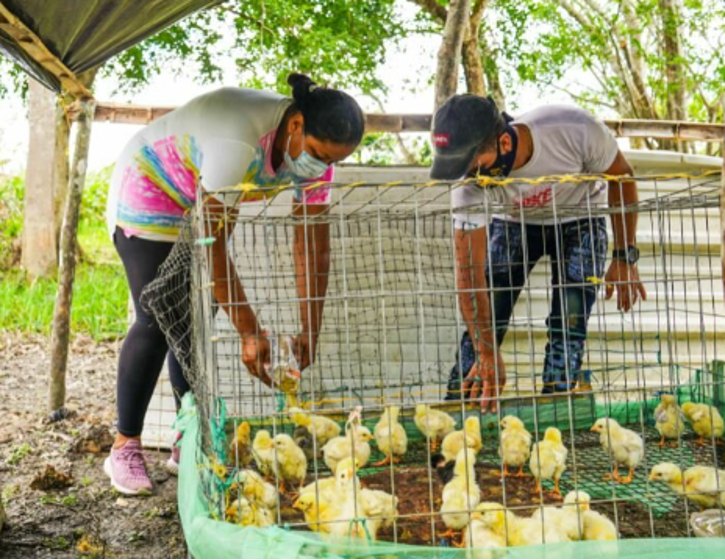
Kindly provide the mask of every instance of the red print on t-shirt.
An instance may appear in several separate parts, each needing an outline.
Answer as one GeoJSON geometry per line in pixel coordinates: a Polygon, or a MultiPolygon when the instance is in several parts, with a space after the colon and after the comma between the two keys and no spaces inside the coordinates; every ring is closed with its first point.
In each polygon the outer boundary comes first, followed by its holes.
{"type": "Polygon", "coordinates": [[[535,186],[526,193],[523,197],[519,196],[515,197],[514,200],[515,204],[521,207],[541,207],[551,203],[553,196],[553,189],[551,184],[542,184],[535,186]]]}

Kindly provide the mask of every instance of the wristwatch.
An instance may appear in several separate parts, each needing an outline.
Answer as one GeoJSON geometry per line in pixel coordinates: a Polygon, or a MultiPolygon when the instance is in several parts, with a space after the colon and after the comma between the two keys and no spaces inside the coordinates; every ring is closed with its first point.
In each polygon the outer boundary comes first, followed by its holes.
{"type": "Polygon", "coordinates": [[[632,245],[628,245],[626,249],[614,249],[612,253],[612,257],[613,259],[625,261],[628,264],[632,265],[638,262],[640,256],[640,252],[637,247],[632,245]]]}

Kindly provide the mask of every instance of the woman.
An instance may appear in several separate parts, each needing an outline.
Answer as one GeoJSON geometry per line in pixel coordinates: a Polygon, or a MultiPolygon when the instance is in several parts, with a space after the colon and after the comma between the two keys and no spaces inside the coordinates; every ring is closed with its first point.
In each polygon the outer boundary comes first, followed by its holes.
{"type": "MultiPolygon", "coordinates": [[[[357,102],[346,93],[316,85],[309,77],[292,73],[287,80],[292,87],[293,99],[269,92],[227,87],[199,97],[142,129],[130,142],[119,159],[111,183],[107,216],[110,232],[125,269],[137,316],[125,339],[120,354],[117,383],[118,434],[104,468],[116,490],[131,495],[151,492],[153,486],[145,468],[140,440],[145,413],[167,354],[171,383],[178,399],[190,388],[156,321],[139,304],[139,296],[170,252],[186,212],[195,205],[198,184],[205,190],[204,203],[211,210],[231,201],[214,196],[215,191],[241,183],[269,184],[290,183],[297,185],[292,213],[310,215],[325,212],[330,197],[329,187],[301,190],[305,183],[332,180],[332,164],[349,156],[361,141],[365,119],[357,102]]],[[[313,359],[316,347],[329,268],[329,240],[327,224],[296,226],[293,249],[300,301],[302,332],[295,340],[295,352],[303,370],[313,359]]],[[[264,367],[269,361],[269,345],[232,266],[227,269],[226,235],[214,227],[210,229],[216,239],[212,248],[215,299],[229,315],[242,340],[242,359],[251,374],[270,384],[264,367]]],[[[178,469],[178,451],[175,447],[168,466],[178,469]]],[[[258,198],[246,196],[240,202],[258,198]]]]}

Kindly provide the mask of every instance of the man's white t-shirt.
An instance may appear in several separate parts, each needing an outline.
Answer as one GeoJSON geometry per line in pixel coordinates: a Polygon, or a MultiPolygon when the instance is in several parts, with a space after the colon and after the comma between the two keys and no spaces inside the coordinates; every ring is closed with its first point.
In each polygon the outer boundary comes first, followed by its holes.
{"type": "MultiPolygon", "coordinates": [[[[504,186],[483,188],[476,185],[465,185],[454,189],[451,202],[454,210],[454,224],[459,229],[473,229],[485,226],[490,217],[539,225],[547,225],[575,220],[586,216],[587,207],[593,208],[607,206],[607,182],[598,180],[581,182],[546,182],[538,184],[515,183],[504,186]],[[579,207],[585,212],[579,216],[573,215],[579,207]],[[491,210],[488,218],[486,208],[491,210]],[[467,206],[476,206],[467,211],[467,206]]],[[[534,153],[526,164],[510,173],[509,178],[537,178],[546,176],[587,173],[600,174],[610,168],[619,150],[616,140],[605,124],[583,109],[574,106],[552,105],[529,111],[511,123],[525,125],[531,133],[534,153]]]]}

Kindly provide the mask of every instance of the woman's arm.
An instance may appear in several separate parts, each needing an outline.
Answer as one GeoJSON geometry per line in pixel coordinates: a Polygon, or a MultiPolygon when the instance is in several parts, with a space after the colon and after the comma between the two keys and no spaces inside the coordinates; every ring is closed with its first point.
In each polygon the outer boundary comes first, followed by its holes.
{"type": "Polygon", "coordinates": [[[207,197],[204,202],[204,216],[210,217],[205,223],[205,232],[207,237],[215,237],[209,251],[209,256],[212,267],[213,292],[216,300],[225,311],[242,339],[242,360],[251,375],[258,378],[267,385],[271,387],[271,380],[263,367],[270,362],[270,351],[269,342],[259,323],[255,314],[247,299],[246,294],[228,252],[228,237],[232,234],[233,226],[229,227],[237,213],[235,209],[227,210],[222,202],[212,197],[207,197]]]}
{"type": "Polygon", "coordinates": [[[322,320],[323,309],[328,283],[330,263],[330,250],[329,223],[307,223],[306,218],[315,218],[327,212],[328,208],[327,204],[308,204],[294,203],[293,208],[293,215],[299,218],[302,223],[294,227],[294,237],[293,250],[298,296],[300,300],[300,312],[302,332],[295,341],[295,351],[301,371],[314,361],[322,320]]]}

